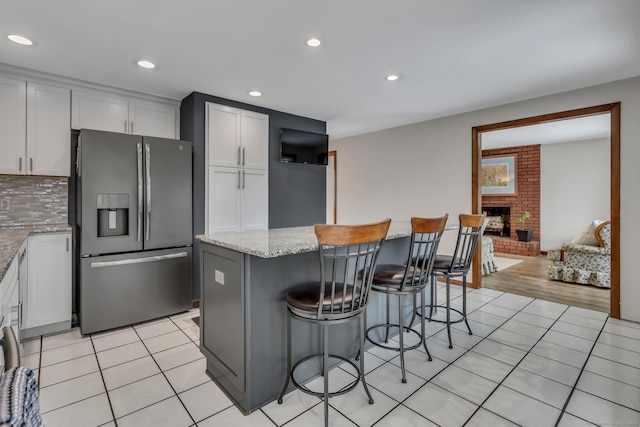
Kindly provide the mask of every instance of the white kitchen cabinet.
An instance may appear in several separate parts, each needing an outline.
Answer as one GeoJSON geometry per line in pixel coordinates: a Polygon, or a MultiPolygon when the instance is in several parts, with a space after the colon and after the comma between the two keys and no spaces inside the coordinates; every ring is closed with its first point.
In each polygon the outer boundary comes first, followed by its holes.
{"type": "Polygon", "coordinates": [[[4,317],[4,321],[0,327],[11,326],[17,339],[19,339],[19,275],[18,271],[20,256],[26,246],[26,242],[19,251],[7,270],[0,285],[0,293],[1,299],[0,310],[0,314],[4,317]]]}
{"type": "Polygon", "coordinates": [[[70,90],[65,88],[29,82],[27,82],[27,105],[26,160],[25,167],[28,175],[63,176],[69,176],[70,172],[70,90]]]}
{"type": "Polygon", "coordinates": [[[72,308],[71,269],[71,232],[64,233],[48,233],[29,236],[27,243],[27,277],[25,281],[20,274],[20,300],[22,313],[20,329],[23,338],[69,329],[71,325],[72,308]]]}
{"type": "Polygon", "coordinates": [[[26,133],[26,81],[0,77],[0,174],[13,174],[24,173],[24,164],[26,133]]]}
{"type": "Polygon", "coordinates": [[[207,224],[209,233],[232,231],[261,230],[268,228],[268,171],[210,166],[208,187],[209,191],[207,224]]]}
{"type": "Polygon", "coordinates": [[[208,165],[212,166],[235,167],[254,169],[268,169],[269,135],[269,120],[268,115],[207,102],[206,106],[207,114],[206,134],[208,155],[208,165]]]}
{"type": "Polygon", "coordinates": [[[154,102],[132,99],[107,93],[73,90],[72,95],[72,113],[71,128],[76,129],[90,129],[175,139],[179,137],[179,109],[175,106],[158,102],[154,102]]]}
{"type": "Polygon", "coordinates": [[[206,103],[206,157],[208,161],[206,231],[210,233],[214,232],[268,229],[268,180],[269,126],[268,115],[212,103],[206,103]]]}
{"type": "Polygon", "coordinates": [[[63,176],[69,176],[70,170],[70,89],[0,77],[0,174],[63,176]]]}

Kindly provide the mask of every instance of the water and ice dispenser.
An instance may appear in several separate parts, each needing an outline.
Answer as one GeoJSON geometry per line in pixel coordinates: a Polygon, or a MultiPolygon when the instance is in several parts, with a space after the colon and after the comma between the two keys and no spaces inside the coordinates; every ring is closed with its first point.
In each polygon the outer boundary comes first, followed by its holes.
{"type": "Polygon", "coordinates": [[[129,232],[129,194],[97,194],[97,201],[98,225],[98,237],[128,236],[129,232]]]}

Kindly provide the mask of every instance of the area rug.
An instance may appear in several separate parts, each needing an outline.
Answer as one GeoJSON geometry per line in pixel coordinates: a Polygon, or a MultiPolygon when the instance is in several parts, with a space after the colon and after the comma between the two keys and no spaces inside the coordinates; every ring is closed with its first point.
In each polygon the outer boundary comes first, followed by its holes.
{"type": "Polygon", "coordinates": [[[494,260],[497,268],[497,271],[502,271],[520,263],[524,261],[523,260],[494,256],[494,260]]]}

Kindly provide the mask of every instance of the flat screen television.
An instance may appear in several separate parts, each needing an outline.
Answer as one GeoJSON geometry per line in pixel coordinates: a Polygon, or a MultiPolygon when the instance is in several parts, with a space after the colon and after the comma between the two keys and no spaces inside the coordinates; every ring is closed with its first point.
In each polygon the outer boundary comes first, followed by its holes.
{"type": "Polygon", "coordinates": [[[280,133],[281,161],[289,163],[298,163],[320,165],[328,165],[328,135],[324,134],[311,132],[292,129],[282,128],[280,133]]]}

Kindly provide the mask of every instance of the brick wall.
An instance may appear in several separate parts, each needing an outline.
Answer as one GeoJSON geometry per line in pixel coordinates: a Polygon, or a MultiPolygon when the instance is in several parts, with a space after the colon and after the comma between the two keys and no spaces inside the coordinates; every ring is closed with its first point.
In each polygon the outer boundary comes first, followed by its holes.
{"type": "Polygon", "coordinates": [[[515,223],[514,218],[522,215],[525,210],[531,212],[531,217],[526,223],[526,228],[534,230],[533,241],[540,241],[540,144],[533,145],[486,150],[481,151],[483,157],[495,156],[516,155],[516,195],[482,195],[482,207],[497,206],[509,206],[511,210],[511,237],[517,239],[516,229],[523,225],[519,223],[515,223]]]}

